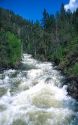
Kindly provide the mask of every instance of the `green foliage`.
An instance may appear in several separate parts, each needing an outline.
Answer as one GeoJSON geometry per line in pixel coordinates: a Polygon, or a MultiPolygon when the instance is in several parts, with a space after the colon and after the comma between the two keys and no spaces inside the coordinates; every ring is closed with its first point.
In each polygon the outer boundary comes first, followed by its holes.
{"type": "Polygon", "coordinates": [[[52,57],[61,61],[64,57],[64,48],[61,46],[60,46],[51,54],[54,56],[52,57]]]}
{"type": "Polygon", "coordinates": [[[76,62],[73,66],[69,67],[68,72],[69,75],[73,76],[77,76],[78,74],[78,62],[76,62]]]}
{"type": "Polygon", "coordinates": [[[78,57],[78,36],[77,38],[78,32],[78,8],[75,12],[71,13],[70,9],[67,13],[64,9],[64,5],[62,4],[60,11],[54,15],[49,14],[46,9],[44,9],[43,14],[41,25],[38,21],[34,23],[27,20],[26,20],[10,11],[0,8],[0,51],[0,60],[1,64],[7,64],[14,65],[19,62],[21,55],[21,46],[23,46],[23,51],[29,53],[30,53],[34,56],[39,59],[39,58],[43,60],[48,60],[56,62],[59,66],[64,72],[70,75],[77,75],[78,70],[75,69],[77,69],[78,57]],[[23,45],[22,45],[20,40],[18,39],[19,37],[22,41],[23,45]]]}
{"type": "Polygon", "coordinates": [[[77,75],[78,75],[78,63],[75,63],[73,67],[72,68],[72,74],[77,75]]]}
{"type": "Polygon", "coordinates": [[[60,59],[61,56],[60,64],[59,62],[60,69],[61,67],[64,71],[66,73],[70,75],[78,75],[78,37],[76,38],[68,43],[68,44],[61,49],[63,50],[62,55],[59,50],[59,48],[56,54],[56,57],[59,53],[59,56],[55,58],[60,59]]]}
{"type": "Polygon", "coordinates": [[[6,34],[9,47],[9,54],[10,62],[13,66],[14,65],[20,61],[21,55],[21,40],[19,39],[13,34],[9,32],[6,33],[6,34]]]}
{"type": "Polygon", "coordinates": [[[17,38],[13,33],[9,32],[2,32],[4,31],[0,32],[0,67],[8,67],[12,66],[12,67],[18,64],[19,64],[21,57],[21,43],[20,39],[17,38]]]}

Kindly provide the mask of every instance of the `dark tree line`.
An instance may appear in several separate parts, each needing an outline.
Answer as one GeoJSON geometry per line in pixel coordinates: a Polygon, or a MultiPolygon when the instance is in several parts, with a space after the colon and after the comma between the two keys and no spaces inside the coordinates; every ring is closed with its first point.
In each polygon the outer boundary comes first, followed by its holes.
{"type": "Polygon", "coordinates": [[[61,69],[64,69],[64,72],[66,72],[71,75],[71,71],[73,75],[78,74],[78,71],[76,71],[74,70],[76,69],[78,70],[78,50],[77,52],[78,44],[78,9],[73,13],[69,10],[66,12],[64,8],[64,5],[62,4],[59,12],[57,12],[54,16],[53,14],[49,14],[47,10],[45,8],[43,12],[43,17],[41,22],[36,21],[34,24],[33,21],[26,20],[19,16],[14,14],[12,11],[7,10],[0,8],[0,31],[3,32],[8,32],[8,31],[12,33],[16,36],[21,39],[22,42],[20,43],[22,44],[21,51],[25,52],[30,53],[37,58],[39,58],[43,60],[48,60],[53,61],[58,64],[61,69]],[[74,62],[73,60],[74,57],[74,62]]]}

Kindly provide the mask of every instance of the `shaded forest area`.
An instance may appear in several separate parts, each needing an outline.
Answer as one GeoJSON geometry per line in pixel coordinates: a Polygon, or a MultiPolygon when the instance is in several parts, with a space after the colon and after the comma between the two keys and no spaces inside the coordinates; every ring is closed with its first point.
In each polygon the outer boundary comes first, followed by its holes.
{"type": "Polygon", "coordinates": [[[10,64],[11,67],[13,67],[20,63],[22,53],[24,52],[32,54],[34,57],[44,61],[48,61],[55,62],[56,65],[58,65],[58,69],[61,69],[67,76],[67,81],[69,82],[68,86],[68,90],[69,94],[78,99],[78,9],[74,12],[72,14],[70,10],[67,11],[67,13],[64,9],[64,5],[62,4],[59,12],[56,13],[56,15],[52,15],[48,13],[46,9],[44,9],[43,16],[41,22],[36,21],[34,24],[33,21],[26,20],[19,16],[14,14],[12,11],[6,10],[2,8],[0,8],[0,67],[6,66],[7,68],[10,64]]]}

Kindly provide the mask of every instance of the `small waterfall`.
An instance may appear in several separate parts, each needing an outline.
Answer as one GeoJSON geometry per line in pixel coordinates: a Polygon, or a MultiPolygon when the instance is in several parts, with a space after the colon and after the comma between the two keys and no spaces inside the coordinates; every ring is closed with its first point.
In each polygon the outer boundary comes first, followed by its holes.
{"type": "Polygon", "coordinates": [[[12,69],[4,71],[1,75],[0,73],[0,125],[78,125],[78,105],[76,101],[69,96],[66,90],[66,86],[63,86],[62,88],[63,76],[61,76],[60,72],[55,70],[51,62],[41,62],[32,58],[32,56],[28,54],[23,54],[22,62],[22,67],[18,70],[12,70],[12,69]]]}

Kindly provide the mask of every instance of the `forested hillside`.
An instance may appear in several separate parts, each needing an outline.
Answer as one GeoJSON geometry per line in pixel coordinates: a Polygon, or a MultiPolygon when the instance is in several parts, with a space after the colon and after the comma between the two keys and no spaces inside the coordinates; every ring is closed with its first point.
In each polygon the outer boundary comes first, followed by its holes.
{"type": "Polygon", "coordinates": [[[19,38],[22,40],[23,48],[24,52],[27,52],[34,53],[34,47],[36,48],[36,44],[35,41],[38,43],[40,35],[41,30],[42,30],[38,21],[37,21],[34,25],[32,21],[30,21],[26,20],[19,16],[14,14],[12,11],[6,10],[2,8],[0,8],[0,27],[1,31],[9,31],[13,33],[19,38]],[[33,45],[34,43],[34,46],[31,46],[33,45]]]}
{"type": "Polygon", "coordinates": [[[64,9],[64,5],[62,3],[62,5],[59,12],[56,13],[56,15],[52,15],[48,13],[46,9],[44,9],[42,21],[40,22],[37,21],[34,23],[31,21],[26,20],[10,11],[0,8],[0,66],[9,66],[9,64],[12,66],[18,64],[19,61],[21,57],[21,53],[24,52],[30,53],[36,58],[43,60],[55,62],[56,65],[58,65],[58,68],[62,70],[67,76],[70,83],[68,88],[69,94],[71,94],[73,97],[78,98],[78,9],[74,12],[72,14],[70,10],[67,11],[67,13],[64,9]]]}
{"type": "Polygon", "coordinates": [[[45,57],[49,60],[54,61],[58,66],[58,68],[62,70],[67,76],[68,77],[67,82],[69,82],[68,86],[68,90],[69,94],[76,98],[78,98],[78,9],[74,12],[72,14],[70,10],[67,11],[67,13],[64,9],[64,5],[62,4],[60,11],[54,16],[55,15],[51,15],[45,10],[44,9],[43,18],[43,23],[44,37],[46,51],[45,52],[45,57]]]}

